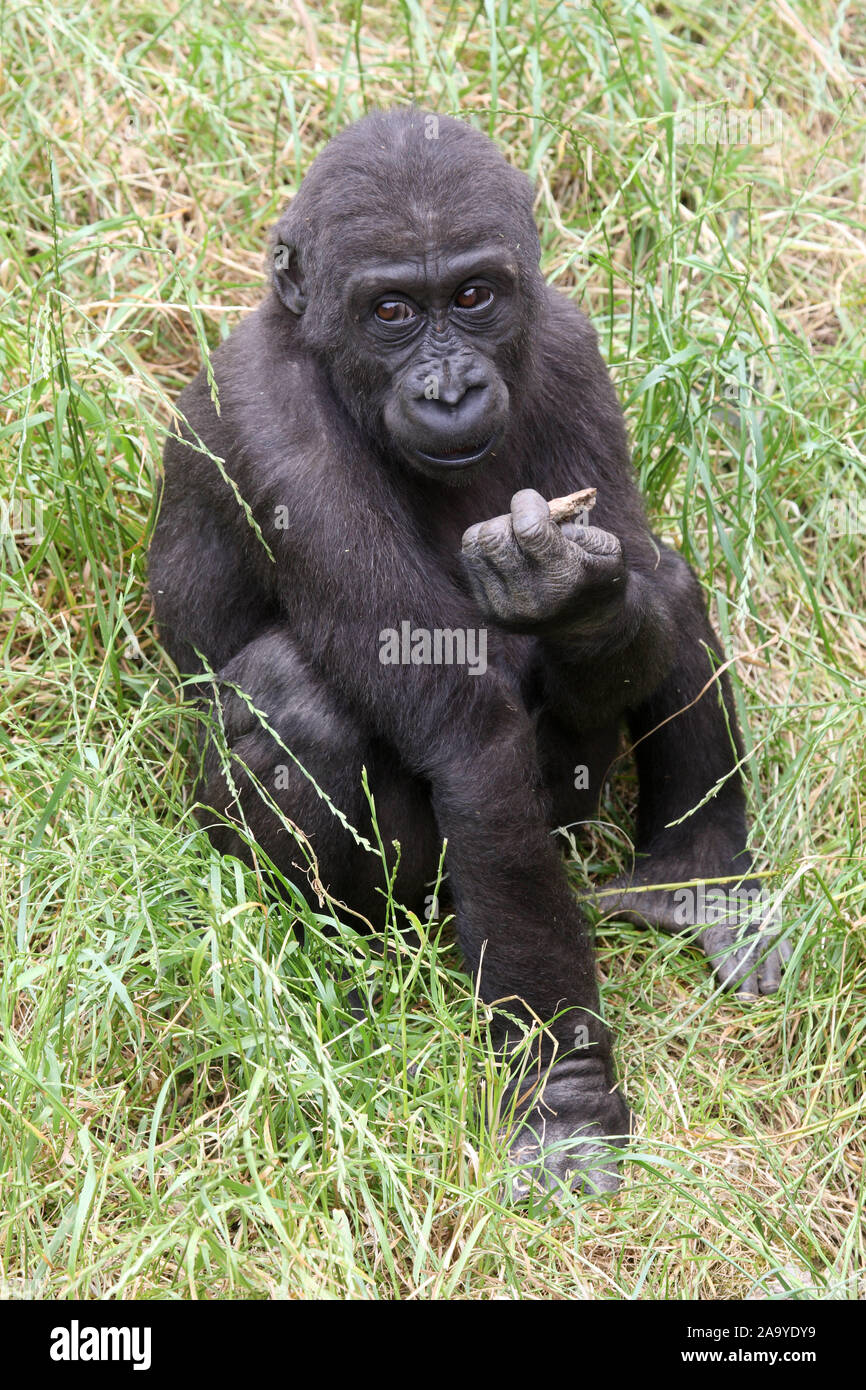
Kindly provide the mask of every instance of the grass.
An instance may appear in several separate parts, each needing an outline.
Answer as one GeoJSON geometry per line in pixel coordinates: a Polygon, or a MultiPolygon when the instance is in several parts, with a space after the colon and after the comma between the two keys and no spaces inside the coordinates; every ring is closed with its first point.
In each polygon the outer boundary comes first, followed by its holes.
{"type": "MultiPolygon", "coordinates": [[[[866,528],[864,333],[866,286],[866,26],[855,4],[624,4],[332,5],[322,17],[305,6],[12,4],[0,6],[0,456],[3,476],[2,795],[0,1046],[0,1291],[11,1297],[688,1298],[853,1298],[863,1293],[866,1026],[863,538],[830,523],[840,507],[866,528]],[[795,951],[779,996],[747,1004],[718,995],[702,960],[673,942],[605,921],[597,928],[604,1006],[618,1039],[619,1070],[640,1125],[618,1197],[512,1210],[503,1200],[504,1158],[494,1139],[497,1086],[478,1010],[448,930],[386,962],[347,926],[327,936],[332,909],[310,890],[289,909],[270,905],[255,874],[215,856],[197,829],[185,786],[193,719],[156,639],[143,580],[155,482],[172,396],[262,291],[265,234],[317,149],[365,106],[412,100],[477,121],[536,179],[546,275],[590,312],[618,382],[654,524],[699,570],[735,671],[738,707],[747,732],[756,858],[772,879],[795,951]],[[694,143],[683,114],[724,105],[773,112],[774,144],[694,143]],[[343,975],[374,997],[364,1026],[347,1013],[343,975]],[[290,928],[296,914],[307,927],[303,954],[290,928]]],[[[627,778],[610,788],[597,825],[572,845],[575,886],[626,863],[633,794],[627,778]]]]}

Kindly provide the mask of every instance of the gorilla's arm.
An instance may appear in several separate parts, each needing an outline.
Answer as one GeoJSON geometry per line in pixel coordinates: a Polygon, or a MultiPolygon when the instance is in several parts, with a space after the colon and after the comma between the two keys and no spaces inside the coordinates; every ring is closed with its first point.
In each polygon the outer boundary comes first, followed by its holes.
{"type": "MultiPolygon", "coordinates": [[[[628,564],[628,547],[646,555],[646,536],[619,538],[601,529],[552,522],[545,499],[529,489],[514,496],[510,514],[472,527],[464,536],[464,559],[476,599],[489,620],[508,629],[536,635],[544,705],[565,725],[579,734],[628,716],[648,792],[641,802],[641,848],[654,852],[696,842],[702,821],[713,822],[717,851],[698,856],[705,874],[735,872],[732,859],[745,845],[745,811],[739,776],[729,776],[742,753],[728,681],[714,676],[724,660],[697,581],[684,559],[654,541],[655,566],[628,564]],[[663,829],[698,806],[718,783],[712,807],[677,831],[663,829]],[[719,834],[720,811],[728,804],[729,835],[719,834]]],[[[739,870],[748,869],[748,857],[740,856],[739,870]]]]}
{"type": "MultiPolygon", "coordinates": [[[[761,887],[750,875],[745,798],[739,766],[743,751],[721,647],[709,621],[700,585],[682,557],[659,545],[654,570],[629,569],[618,539],[599,529],[554,525],[544,500],[533,491],[516,494],[510,515],[471,528],[464,539],[464,559],[478,602],[493,622],[537,636],[536,684],[544,710],[574,735],[576,752],[586,734],[626,717],[637,760],[640,792],[634,873],[610,886],[600,905],[613,915],[652,922],[676,933],[684,930],[670,886],[699,879],[733,881],[752,893],[761,887]]],[[[698,936],[721,981],[746,993],[767,993],[778,987],[784,949],[756,950],[755,929],[741,935],[736,922],[708,925],[698,936]]]]}

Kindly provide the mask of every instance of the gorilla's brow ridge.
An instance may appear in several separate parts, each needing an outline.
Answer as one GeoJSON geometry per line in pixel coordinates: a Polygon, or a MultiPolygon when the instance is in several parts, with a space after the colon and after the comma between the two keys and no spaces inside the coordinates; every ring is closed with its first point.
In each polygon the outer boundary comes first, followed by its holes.
{"type": "Polygon", "coordinates": [[[346,295],[351,298],[358,298],[398,289],[425,287],[450,283],[457,285],[474,275],[489,274],[496,277],[516,278],[517,266],[508,249],[494,244],[481,244],[477,248],[452,256],[444,257],[439,253],[430,254],[419,248],[418,256],[399,262],[380,260],[373,261],[351,274],[346,281],[346,295]]]}

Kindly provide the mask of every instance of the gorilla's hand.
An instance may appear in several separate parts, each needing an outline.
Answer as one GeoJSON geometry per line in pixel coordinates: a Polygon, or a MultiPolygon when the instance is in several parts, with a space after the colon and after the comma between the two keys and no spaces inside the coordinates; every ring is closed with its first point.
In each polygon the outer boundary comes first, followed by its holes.
{"type": "Polygon", "coordinates": [[[619,619],[626,592],[626,569],[619,540],[607,531],[570,522],[559,525],[551,519],[549,505],[539,493],[529,488],[513,495],[510,513],[474,525],[465,532],[462,542],[463,560],[476,600],[487,618],[510,630],[558,635],[593,635],[619,619]]]}
{"type": "Polygon", "coordinates": [[[554,1064],[542,1088],[519,1103],[511,1132],[505,1136],[514,1167],[507,1192],[513,1202],[523,1200],[534,1191],[537,1196],[569,1189],[591,1195],[616,1191],[620,1184],[619,1159],[631,1133],[632,1117],[619,1091],[610,1087],[597,1067],[583,1065],[569,1058],[554,1064]]]}

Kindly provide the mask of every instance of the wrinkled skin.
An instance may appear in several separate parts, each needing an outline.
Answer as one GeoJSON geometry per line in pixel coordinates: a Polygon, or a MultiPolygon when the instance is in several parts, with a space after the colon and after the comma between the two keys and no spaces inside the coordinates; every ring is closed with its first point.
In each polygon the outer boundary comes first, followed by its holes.
{"type": "Polygon", "coordinates": [[[478,605],[488,620],[510,630],[532,631],[538,635],[558,633],[566,642],[570,633],[579,639],[621,624],[626,595],[628,573],[619,539],[608,531],[567,522],[559,525],[552,521],[546,499],[529,488],[513,496],[510,514],[472,525],[463,536],[462,545],[464,560],[478,605]]]}
{"type": "MultiPolygon", "coordinates": [[[[597,905],[666,930],[681,930],[670,889],[639,893],[641,886],[740,877],[750,884],[737,717],[698,581],[681,557],[651,536],[633,477],[622,416],[592,329],[574,304],[544,285],[530,187],[484,136],[456,121],[407,111],[373,115],[336,137],[316,161],[274,232],[271,293],[211,356],[219,408],[203,371],[179,398],[180,429],[167,440],[161,508],[150,555],[151,589],[163,643],[184,674],[214,671],[232,763],[230,777],[215,743],[206,747],[199,793],[209,834],[220,849],[248,860],[265,853],[287,879],[298,881],[299,848],[273,807],[306,832],[327,890],[377,929],[382,919],[383,866],[355,840],[284,750],[286,746],[362,835],[374,835],[360,774],[366,766],[384,846],[401,843],[394,896],[423,916],[446,837],[447,891],[464,957],[491,1012],[493,1037],[506,1067],[525,1028],[537,1029],[535,1083],[523,1092],[505,1142],[525,1175],[514,1186],[610,1191],[632,1122],[616,1083],[609,1032],[601,1020],[591,938],[550,831],[592,818],[624,727],[634,743],[640,787],[635,877],[597,905]],[[485,634],[485,664],[382,660],[382,634],[405,624],[418,631],[485,634]],[[545,499],[596,487],[592,525],[552,523],[545,499]]],[[[697,936],[721,982],[744,993],[777,987],[782,955],[770,938],[716,922],[697,936]]]]}

